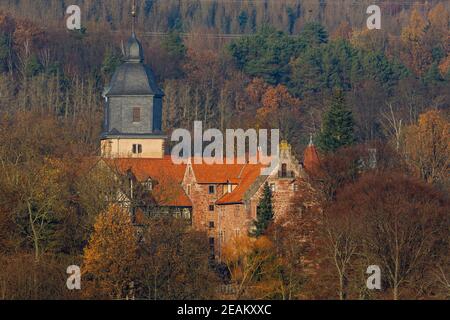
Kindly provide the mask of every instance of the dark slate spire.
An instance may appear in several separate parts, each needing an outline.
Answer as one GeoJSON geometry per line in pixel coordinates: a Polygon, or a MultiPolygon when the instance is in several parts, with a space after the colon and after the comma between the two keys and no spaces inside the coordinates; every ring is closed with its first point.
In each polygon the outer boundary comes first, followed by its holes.
{"type": "Polygon", "coordinates": [[[127,43],[127,45],[125,49],[125,60],[128,62],[142,63],[144,60],[143,49],[141,44],[136,37],[135,33],[133,32],[127,43]]]}
{"type": "Polygon", "coordinates": [[[157,84],[152,70],[143,63],[144,59],[144,55],[142,46],[135,33],[136,7],[134,2],[132,13],[132,34],[127,43],[125,50],[125,63],[118,67],[111,80],[109,87],[105,89],[104,96],[108,97],[113,96],[138,96],[151,95],[157,97],[162,97],[164,94],[157,84]]]}
{"type": "Polygon", "coordinates": [[[143,51],[141,43],[137,40],[135,32],[136,18],[136,4],[135,0],[134,0],[133,5],[132,12],[132,34],[128,41],[127,46],[125,50],[125,60],[129,62],[143,62],[144,58],[143,55],[143,51]]]}

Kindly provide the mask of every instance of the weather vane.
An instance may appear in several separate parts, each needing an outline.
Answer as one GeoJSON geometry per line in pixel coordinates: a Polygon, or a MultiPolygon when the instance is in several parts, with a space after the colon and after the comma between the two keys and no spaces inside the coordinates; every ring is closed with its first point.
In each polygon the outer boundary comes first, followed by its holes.
{"type": "Polygon", "coordinates": [[[137,13],[136,12],[136,0],[133,0],[133,5],[131,15],[132,13],[132,33],[135,34],[135,26],[137,13]]]}

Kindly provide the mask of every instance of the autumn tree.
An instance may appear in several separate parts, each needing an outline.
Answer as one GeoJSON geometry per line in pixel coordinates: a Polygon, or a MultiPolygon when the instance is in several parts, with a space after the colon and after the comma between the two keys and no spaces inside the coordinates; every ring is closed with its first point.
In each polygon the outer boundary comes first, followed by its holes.
{"type": "MultiPolygon", "coordinates": [[[[394,300],[403,297],[416,297],[422,294],[422,290],[431,294],[427,289],[428,285],[426,279],[428,275],[436,270],[436,264],[441,261],[448,253],[448,239],[447,234],[449,226],[448,212],[449,208],[448,202],[442,194],[431,187],[422,183],[392,172],[388,172],[380,174],[366,174],[358,182],[343,189],[338,197],[334,211],[339,212],[349,218],[341,221],[358,222],[347,230],[351,233],[359,228],[363,231],[361,236],[350,241],[345,241],[346,247],[355,241],[362,243],[359,252],[372,264],[381,266],[384,287],[394,300]]],[[[352,244],[342,257],[350,256],[355,248],[352,244]]]]}
{"type": "Polygon", "coordinates": [[[186,221],[168,216],[146,219],[143,223],[143,238],[139,245],[139,264],[138,278],[136,282],[137,292],[137,297],[154,300],[181,299],[209,299],[214,297],[218,283],[218,279],[210,267],[206,235],[201,232],[190,230],[186,221]]]}
{"type": "Polygon", "coordinates": [[[427,45],[429,46],[433,56],[433,60],[438,63],[443,57],[444,59],[446,55],[450,54],[450,50],[446,44],[450,35],[449,22],[450,24],[450,13],[443,3],[440,2],[430,10],[428,14],[427,39],[427,45]]]}
{"type": "Polygon", "coordinates": [[[273,224],[268,233],[268,238],[272,241],[277,259],[272,261],[276,263],[276,268],[271,268],[274,286],[272,298],[286,300],[312,298],[311,292],[317,290],[314,276],[316,275],[319,258],[317,249],[319,236],[320,222],[322,219],[322,210],[317,191],[306,181],[302,180],[299,184],[297,193],[290,203],[290,209],[273,224]],[[312,288],[310,292],[308,288],[312,288]]]}
{"type": "Polygon", "coordinates": [[[275,87],[268,87],[261,97],[261,106],[257,111],[257,115],[256,117],[259,127],[276,128],[280,130],[281,137],[291,141],[298,137],[300,110],[301,101],[300,100],[292,96],[288,91],[286,87],[282,85],[279,85],[275,87]]]}
{"type": "Polygon", "coordinates": [[[348,21],[342,21],[332,35],[332,38],[335,39],[341,38],[342,39],[349,40],[352,36],[353,30],[348,21]]]}
{"type": "Polygon", "coordinates": [[[82,270],[87,288],[85,290],[87,297],[96,297],[114,299],[122,299],[128,297],[132,297],[133,293],[130,288],[136,276],[137,242],[137,230],[133,225],[129,214],[126,210],[116,205],[111,205],[107,211],[100,213],[94,225],[94,230],[87,246],[84,250],[84,254],[82,270]]]}
{"type": "Polygon", "coordinates": [[[403,28],[401,35],[401,42],[403,47],[402,54],[402,59],[417,75],[423,75],[432,61],[432,57],[431,53],[425,45],[424,40],[427,24],[427,22],[416,8],[411,14],[408,25],[403,28]]]}
{"type": "Polygon", "coordinates": [[[404,137],[404,151],[407,160],[421,178],[430,183],[448,183],[448,170],[450,155],[450,124],[443,113],[436,110],[430,110],[420,116],[417,124],[405,128],[404,137]]]}
{"type": "Polygon", "coordinates": [[[263,299],[273,294],[275,289],[278,285],[277,281],[273,279],[274,269],[277,265],[277,258],[274,254],[273,249],[273,243],[265,235],[258,238],[250,237],[246,235],[234,237],[230,243],[223,248],[223,262],[227,267],[230,273],[231,280],[231,284],[233,288],[233,298],[237,300],[242,298],[263,299]]]}
{"type": "Polygon", "coordinates": [[[348,294],[349,280],[353,265],[359,254],[361,245],[359,232],[361,224],[357,216],[353,215],[339,207],[341,203],[337,203],[325,209],[325,214],[321,228],[323,239],[324,250],[322,252],[332,265],[337,279],[337,291],[339,299],[343,300],[348,298],[348,294]]]}

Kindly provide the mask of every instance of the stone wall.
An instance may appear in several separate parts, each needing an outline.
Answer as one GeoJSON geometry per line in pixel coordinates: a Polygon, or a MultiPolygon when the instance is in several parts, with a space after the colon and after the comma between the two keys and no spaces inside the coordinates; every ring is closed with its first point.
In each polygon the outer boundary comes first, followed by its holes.
{"type": "MultiPolygon", "coordinates": [[[[115,128],[117,130],[121,133],[136,134],[149,134],[154,132],[153,128],[155,124],[153,113],[153,97],[110,97],[108,104],[108,108],[107,112],[108,116],[106,127],[108,132],[115,128]],[[137,107],[140,108],[140,122],[133,122],[133,108],[137,107]]],[[[161,108],[158,104],[156,112],[161,108]]]]}

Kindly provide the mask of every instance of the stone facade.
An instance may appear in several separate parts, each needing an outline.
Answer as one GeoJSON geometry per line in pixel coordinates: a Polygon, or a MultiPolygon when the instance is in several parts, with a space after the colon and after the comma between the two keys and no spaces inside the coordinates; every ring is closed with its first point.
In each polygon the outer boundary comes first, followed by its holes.
{"type": "Polygon", "coordinates": [[[161,102],[154,101],[154,97],[111,97],[108,101],[107,110],[107,114],[105,126],[105,132],[112,132],[116,131],[125,134],[153,134],[155,125],[157,126],[156,131],[160,132],[161,129],[159,124],[154,122],[154,103],[161,105],[161,102]],[[139,110],[139,121],[134,121],[133,116],[136,109],[139,110]]]}
{"type": "MultiPolygon", "coordinates": [[[[225,165],[211,165],[214,169],[198,166],[187,165],[186,171],[182,186],[192,203],[192,224],[195,229],[207,232],[212,251],[216,259],[220,260],[223,248],[231,242],[234,237],[248,234],[257,216],[257,208],[261,199],[265,182],[272,188],[275,219],[279,218],[290,209],[295,195],[299,188],[299,178],[305,175],[302,167],[292,154],[290,146],[285,142],[280,149],[280,163],[270,176],[258,176],[261,167],[257,166],[253,169],[258,173],[243,191],[242,200],[222,201],[228,193],[238,192],[237,187],[245,182],[246,176],[241,176],[241,181],[233,183],[235,172],[229,171],[228,182],[218,182],[218,177],[214,176],[214,171],[228,171],[225,165]],[[203,170],[212,170],[209,183],[203,176],[200,182],[196,177],[196,173],[204,175],[203,170]]],[[[246,164],[241,168],[242,173],[247,168],[255,165],[246,164]]]]}

